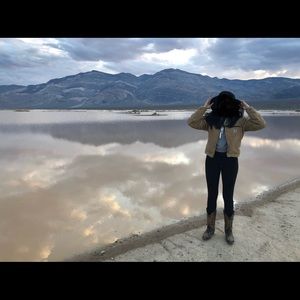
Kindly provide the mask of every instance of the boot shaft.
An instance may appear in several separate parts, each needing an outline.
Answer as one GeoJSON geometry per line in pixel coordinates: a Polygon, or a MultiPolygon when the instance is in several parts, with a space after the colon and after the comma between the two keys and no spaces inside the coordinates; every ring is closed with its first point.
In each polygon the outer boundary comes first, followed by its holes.
{"type": "Polygon", "coordinates": [[[224,211],[225,230],[225,232],[232,231],[232,227],[234,216],[234,214],[231,214],[233,215],[229,217],[224,211]]]}
{"type": "Polygon", "coordinates": [[[207,226],[213,229],[215,228],[216,212],[216,211],[212,212],[211,214],[207,214],[207,226]]]}
{"type": "Polygon", "coordinates": [[[225,230],[225,238],[227,243],[231,245],[234,243],[234,237],[232,231],[232,227],[234,215],[230,216],[230,217],[224,212],[225,230]]]}
{"type": "Polygon", "coordinates": [[[215,231],[215,227],[216,211],[212,212],[214,213],[208,214],[207,215],[207,227],[202,237],[203,240],[208,240],[213,236],[215,231]]]}

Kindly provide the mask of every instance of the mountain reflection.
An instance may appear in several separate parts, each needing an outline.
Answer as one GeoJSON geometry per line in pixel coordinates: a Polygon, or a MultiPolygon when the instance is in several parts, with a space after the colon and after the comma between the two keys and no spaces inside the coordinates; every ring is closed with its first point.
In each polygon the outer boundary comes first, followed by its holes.
{"type": "MultiPolygon", "coordinates": [[[[154,143],[163,147],[175,147],[193,141],[204,140],[208,137],[206,131],[196,130],[188,127],[185,120],[153,120],[151,121],[137,121],[107,122],[103,123],[99,122],[62,123],[46,124],[24,124],[20,125],[14,124],[4,124],[0,126],[0,132],[9,133],[22,133],[27,132],[48,134],[55,138],[87,144],[96,146],[111,143],[129,144],[138,141],[145,143],[154,143]]],[[[252,132],[247,132],[246,136],[255,136],[263,138],[279,139],[296,138],[300,137],[298,130],[300,117],[298,116],[264,116],[268,126],[263,130],[252,132]]]]}

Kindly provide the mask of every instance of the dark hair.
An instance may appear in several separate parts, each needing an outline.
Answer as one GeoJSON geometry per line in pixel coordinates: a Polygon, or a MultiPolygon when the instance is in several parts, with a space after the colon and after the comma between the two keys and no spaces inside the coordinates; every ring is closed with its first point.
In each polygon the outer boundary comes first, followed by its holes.
{"type": "Polygon", "coordinates": [[[229,118],[229,123],[228,127],[232,127],[238,119],[242,117],[244,111],[242,107],[240,106],[241,102],[240,100],[236,99],[235,95],[231,92],[227,91],[222,91],[219,95],[211,99],[212,106],[211,107],[212,111],[204,116],[208,124],[212,127],[213,125],[217,128],[220,128],[223,124],[225,118],[229,118]]]}

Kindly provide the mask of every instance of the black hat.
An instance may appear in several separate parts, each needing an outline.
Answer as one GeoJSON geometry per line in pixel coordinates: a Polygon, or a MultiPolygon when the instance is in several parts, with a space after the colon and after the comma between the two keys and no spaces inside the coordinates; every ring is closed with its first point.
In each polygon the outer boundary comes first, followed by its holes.
{"type": "Polygon", "coordinates": [[[233,93],[228,91],[222,91],[219,95],[211,99],[212,106],[211,107],[212,110],[217,112],[218,114],[223,116],[227,115],[228,116],[236,114],[241,108],[241,101],[237,99],[233,93]]]}
{"type": "Polygon", "coordinates": [[[244,109],[239,105],[242,103],[240,100],[236,99],[235,95],[231,92],[227,91],[222,91],[219,95],[211,99],[210,103],[212,103],[211,107],[212,111],[205,114],[205,119],[207,123],[208,123],[210,127],[214,126],[219,129],[223,126],[225,118],[229,118],[229,122],[228,127],[233,127],[236,122],[239,118],[243,117],[244,109]]]}

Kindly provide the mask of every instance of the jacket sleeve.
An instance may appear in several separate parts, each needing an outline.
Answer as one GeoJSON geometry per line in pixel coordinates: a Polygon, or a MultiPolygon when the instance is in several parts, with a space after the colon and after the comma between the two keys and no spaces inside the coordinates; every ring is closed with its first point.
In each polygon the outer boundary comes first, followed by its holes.
{"type": "Polygon", "coordinates": [[[195,129],[204,130],[208,131],[208,125],[204,117],[204,114],[208,108],[204,106],[202,106],[196,110],[188,119],[187,122],[189,126],[195,129]]]}
{"type": "Polygon", "coordinates": [[[254,131],[262,129],[266,127],[266,122],[258,112],[251,106],[250,106],[245,109],[249,117],[246,117],[245,120],[243,127],[244,127],[244,131],[254,131]]]}

